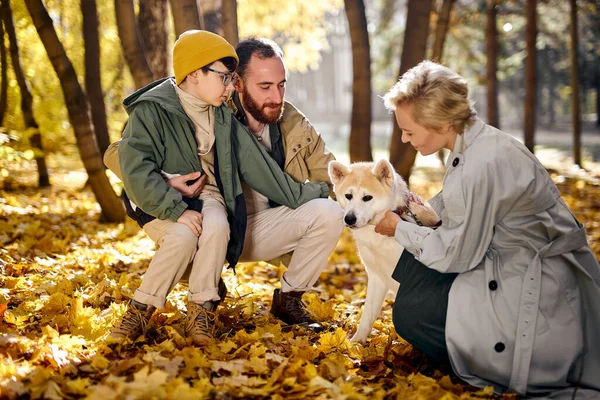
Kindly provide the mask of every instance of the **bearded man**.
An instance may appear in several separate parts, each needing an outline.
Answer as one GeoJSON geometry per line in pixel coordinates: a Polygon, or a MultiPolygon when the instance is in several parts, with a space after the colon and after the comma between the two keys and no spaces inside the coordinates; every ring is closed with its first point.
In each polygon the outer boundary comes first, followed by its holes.
{"type": "MultiPolygon", "coordinates": [[[[343,227],[343,213],[338,204],[330,199],[314,199],[294,209],[276,203],[242,181],[242,189],[246,207],[243,249],[239,258],[241,262],[272,260],[283,261],[288,269],[280,279],[281,287],[274,290],[271,313],[287,324],[303,325],[318,332],[323,329],[322,325],[309,316],[301,299],[303,293],[313,287],[326,265],[327,258],[339,240],[343,227]]],[[[249,129],[241,134],[253,135],[265,157],[271,157],[282,170],[297,182],[316,181],[331,184],[328,174],[328,163],[335,158],[325,147],[324,141],[304,115],[291,104],[284,100],[287,77],[282,51],[275,42],[262,38],[250,38],[239,43],[235,50],[239,58],[235,85],[236,91],[230,100],[230,106],[234,109],[237,119],[249,129]]],[[[173,177],[167,181],[167,185],[181,192],[184,197],[195,198],[201,195],[207,176],[199,171],[191,174],[173,177]]],[[[216,236],[214,252],[225,255],[230,236],[230,229],[241,216],[237,214],[228,216],[229,225],[210,230],[216,236]]],[[[120,178],[117,141],[109,147],[104,157],[105,164],[120,178]]],[[[214,324],[215,307],[208,307],[206,320],[214,324]]],[[[216,277],[220,276],[222,264],[215,267],[216,277]]],[[[214,290],[220,285],[217,278],[214,283],[214,290]]],[[[239,164],[247,162],[242,155],[239,164]]]]}

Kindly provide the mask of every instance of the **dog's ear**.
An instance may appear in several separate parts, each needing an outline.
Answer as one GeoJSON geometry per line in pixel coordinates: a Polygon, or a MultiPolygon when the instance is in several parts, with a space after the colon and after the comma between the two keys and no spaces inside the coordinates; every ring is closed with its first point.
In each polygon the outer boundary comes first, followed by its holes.
{"type": "Polygon", "coordinates": [[[341,180],[350,173],[350,168],[339,162],[334,160],[331,160],[328,165],[328,173],[331,180],[334,185],[338,184],[341,180]]]}
{"type": "Polygon", "coordinates": [[[395,171],[393,167],[389,161],[384,159],[378,161],[374,167],[371,172],[383,183],[391,187],[394,185],[395,175],[395,171]]]}

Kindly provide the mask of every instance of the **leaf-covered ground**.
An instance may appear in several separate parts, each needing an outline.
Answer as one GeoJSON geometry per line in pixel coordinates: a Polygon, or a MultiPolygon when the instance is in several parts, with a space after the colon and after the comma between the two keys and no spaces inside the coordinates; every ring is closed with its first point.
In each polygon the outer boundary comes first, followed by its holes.
{"type": "MultiPolygon", "coordinates": [[[[100,211],[90,190],[84,188],[86,176],[76,158],[56,156],[50,159],[53,188],[35,190],[35,164],[21,159],[0,162],[0,374],[0,398],[17,399],[31,398],[150,399],[246,398],[427,399],[496,398],[489,387],[482,390],[463,385],[449,370],[430,361],[395,334],[391,320],[391,298],[387,302],[366,345],[350,343],[347,336],[356,330],[366,290],[366,277],[349,233],[345,231],[316,289],[303,297],[312,312],[327,323],[328,330],[318,335],[300,328],[282,327],[269,313],[272,293],[283,268],[262,263],[245,264],[238,267],[236,277],[228,270],[223,274],[230,293],[219,313],[218,340],[203,349],[190,346],[182,335],[187,285],[179,284],[170,297],[167,307],[154,315],[151,328],[145,338],[125,345],[106,344],[105,336],[124,311],[126,302],[133,294],[153,254],[154,244],[134,223],[106,224],[99,222],[100,211]]],[[[596,254],[600,254],[600,188],[595,181],[552,173],[566,200],[588,229],[588,236],[596,254]]],[[[412,189],[427,199],[440,189],[441,170],[416,170],[412,189]]]]}

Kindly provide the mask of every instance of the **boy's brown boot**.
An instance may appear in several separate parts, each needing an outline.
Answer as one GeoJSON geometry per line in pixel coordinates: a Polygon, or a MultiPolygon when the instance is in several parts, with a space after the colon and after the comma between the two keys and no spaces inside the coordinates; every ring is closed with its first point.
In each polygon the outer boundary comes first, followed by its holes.
{"type": "Polygon", "coordinates": [[[188,302],[187,311],[187,320],[185,329],[185,333],[187,337],[191,338],[196,345],[201,346],[207,344],[214,336],[216,317],[215,311],[217,306],[220,301],[209,301],[202,304],[192,302],[188,302]]]}
{"type": "Polygon", "coordinates": [[[323,326],[311,318],[309,314],[306,311],[306,307],[302,300],[303,291],[294,291],[285,293],[278,289],[274,290],[271,312],[275,317],[290,325],[302,325],[307,327],[318,333],[324,330],[323,326]]]}
{"type": "Polygon", "coordinates": [[[140,303],[134,300],[131,300],[124,315],[118,325],[112,329],[110,335],[111,339],[120,340],[127,338],[135,340],[146,331],[146,328],[150,319],[156,308],[153,306],[140,303]]]}

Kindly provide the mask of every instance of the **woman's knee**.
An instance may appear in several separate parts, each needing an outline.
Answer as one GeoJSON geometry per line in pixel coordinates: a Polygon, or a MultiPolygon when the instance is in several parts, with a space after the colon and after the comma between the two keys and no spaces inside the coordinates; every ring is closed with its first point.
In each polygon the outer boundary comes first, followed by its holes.
{"type": "Polygon", "coordinates": [[[399,336],[410,342],[410,338],[414,337],[414,328],[416,325],[414,319],[414,313],[407,312],[407,307],[406,307],[398,302],[398,299],[395,300],[392,311],[392,318],[395,330],[399,336]]]}

